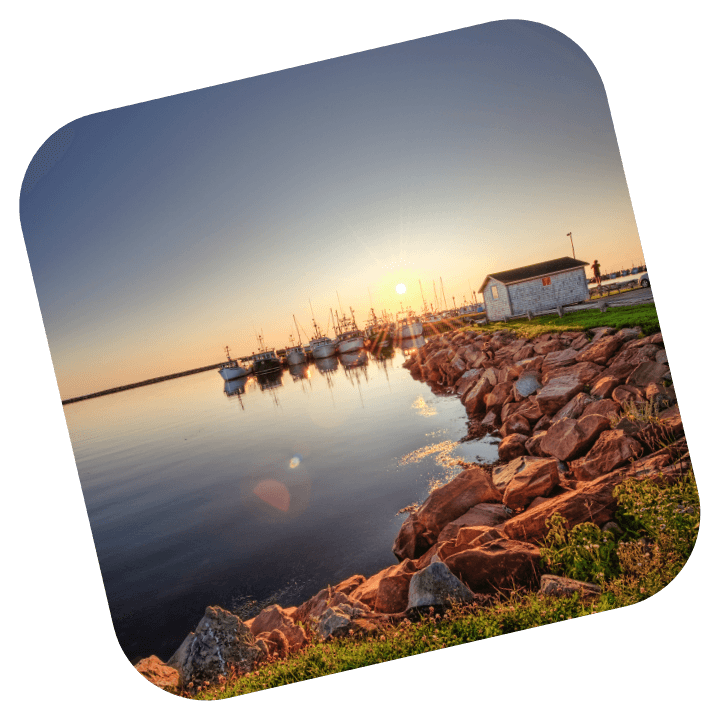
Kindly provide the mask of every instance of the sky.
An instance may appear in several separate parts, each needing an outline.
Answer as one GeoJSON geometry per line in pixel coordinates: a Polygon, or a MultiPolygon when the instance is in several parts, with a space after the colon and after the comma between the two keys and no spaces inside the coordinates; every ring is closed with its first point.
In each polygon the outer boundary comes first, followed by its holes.
{"type": "Polygon", "coordinates": [[[572,232],[577,257],[590,263],[598,258],[604,273],[644,262],[603,82],[588,56],[565,35],[538,23],[502,20],[82,117],[60,129],[43,143],[27,169],[20,196],[21,224],[61,396],[65,398],[219,362],[228,344],[234,357],[257,351],[259,332],[269,347],[285,347],[295,333],[294,315],[306,341],[314,319],[327,332],[330,308],[354,315],[362,327],[371,310],[422,309],[421,285],[427,303],[442,302],[441,286],[448,305],[468,303],[488,273],[573,254],[567,233],[572,232]]]}

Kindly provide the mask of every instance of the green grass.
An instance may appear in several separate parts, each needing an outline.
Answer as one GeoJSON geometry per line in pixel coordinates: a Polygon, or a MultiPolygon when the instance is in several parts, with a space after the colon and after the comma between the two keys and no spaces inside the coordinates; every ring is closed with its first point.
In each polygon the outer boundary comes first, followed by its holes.
{"type": "Polygon", "coordinates": [[[562,318],[555,315],[541,316],[531,320],[521,319],[504,322],[496,322],[481,326],[476,326],[472,329],[491,332],[498,330],[510,330],[522,336],[530,338],[549,332],[580,331],[602,326],[607,326],[617,329],[639,326],[644,334],[648,335],[659,331],[660,327],[655,305],[652,303],[625,307],[609,308],[604,313],[597,309],[583,310],[566,313],[562,318]]]}
{"type": "Polygon", "coordinates": [[[302,651],[285,659],[262,665],[248,675],[230,677],[217,686],[202,689],[192,688],[183,692],[185,696],[206,700],[230,697],[443,648],[637,603],[656,593],[674,579],[692,552],[699,528],[699,500],[694,477],[691,471],[675,483],[627,479],[615,491],[619,506],[616,517],[620,530],[613,534],[587,522],[566,532],[558,515],[551,519],[549,536],[542,552],[544,571],[597,583],[602,587],[602,594],[590,600],[575,596],[568,598],[548,598],[533,592],[516,592],[490,607],[475,605],[454,607],[443,616],[431,613],[415,623],[405,620],[398,625],[387,627],[383,634],[368,638],[342,638],[323,643],[316,639],[302,651]]]}

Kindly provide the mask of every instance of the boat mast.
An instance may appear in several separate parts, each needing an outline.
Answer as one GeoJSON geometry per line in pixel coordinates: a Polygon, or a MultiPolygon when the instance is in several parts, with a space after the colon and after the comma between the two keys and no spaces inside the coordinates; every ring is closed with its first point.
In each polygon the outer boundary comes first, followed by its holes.
{"type": "Polygon", "coordinates": [[[302,341],[300,331],[294,314],[293,313],[293,318],[296,329],[298,333],[298,341],[299,345],[302,345],[302,341]]]}
{"type": "Polygon", "coordinates": [[[445,310],[447,310],[447,303],[444,291],[444,285],[442,279],[442,277],[440,277],[441,286],[443,299],[444,300],[445,310]]]}
{"type": "Polygon", "coordinates": [[[423,302],[423,312],[426,313],[427,311],[427,305],[424,296],[422,288],[421,280],[419,278],[419,282],[421,295],[423,302]]]}

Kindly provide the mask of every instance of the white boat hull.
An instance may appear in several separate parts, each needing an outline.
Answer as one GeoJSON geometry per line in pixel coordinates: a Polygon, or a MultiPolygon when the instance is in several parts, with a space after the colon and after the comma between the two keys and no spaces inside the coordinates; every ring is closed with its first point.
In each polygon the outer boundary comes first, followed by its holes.
{"type": "Polygon", "coordinates": [[[224,367],[219,369],[219,373],[224,380],[228,381],[243,377],[249,374],[249,370],[244,367],[239,366],[237,367],[224,367]]]}
{"type": "Polygon", "coordinates": [[[306,362],[306,357],[304,353],[298,350],[290,350],[287,354],[287,361],[289,365],[298,365],[306,362]]]}
{"type": "Polygon", "coordinates": [[[336,351],[335,345],[331,343],[326,344],[313,346],[312,352],[313,358],[318,359],[327,358],[335,355],[336,351]]]}
{"type": "Polygon", "coordinates": [[[340,341],[337,346],[337,352],[341,354],[356,352],[364,347],[364,340],[360,337],[353,338],[350,338],[340,341]]]}

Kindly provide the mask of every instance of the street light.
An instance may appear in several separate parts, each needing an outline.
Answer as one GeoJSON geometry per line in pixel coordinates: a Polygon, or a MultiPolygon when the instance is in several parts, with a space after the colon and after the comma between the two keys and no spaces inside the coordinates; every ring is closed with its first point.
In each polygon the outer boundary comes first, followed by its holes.
{"type": "Polygon", "coordinates": [[[572,249],[573,251],[573,259],[575,259],[574,243],[573,242],[572,238],[572,234],[571,232],[566,235],[569,237],[570,237],[572,249]]]}

